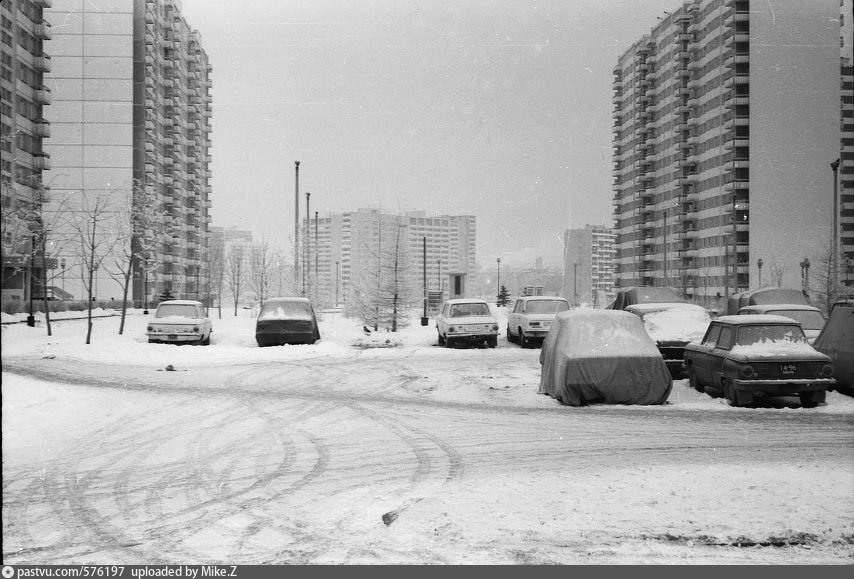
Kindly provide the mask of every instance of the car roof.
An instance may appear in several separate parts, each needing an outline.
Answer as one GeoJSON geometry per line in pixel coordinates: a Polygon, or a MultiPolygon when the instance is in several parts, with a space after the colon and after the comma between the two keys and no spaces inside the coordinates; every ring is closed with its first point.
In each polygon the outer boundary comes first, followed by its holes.
{"type": "Polygon", "coordinates": [[[662,311],[670,309],[690,309],[707,311],[702,306],[695,304],[680,302],[673,302],[671,303],[663,302],[661,303],[645,303],[633,304],[625,307],[624,309],[628,311],[635,311],[643,313],[662,311]]]}
{"type": "Polygon", "coordinates": [[[157,306],[166,304],[173,305],[189,305],[204,306],[201,302],[193,300],[165,300],[167,301],[160,302],[157,306]]]}
{"type": "Polygon", "coordinates": [[[781,315],[765,314],[756,314],[754,315],[729,315],[716,318],[713,322],[721,322],[733,325],[747,325],[770,324],[794,324],[801,325],[793,319],[781,315]]]}
{"type": "Polygon", "coordinates": [[[520,300],[529,301],[544,300],[554,301],[553,300],[567,301],[565,297],[559,296],[548,296],[540,295],[538,296],[521,296],[516,299],[520,300]]]}
{"type": "Polygon", "coordinates": [[[763,313],[772,310],[786,310],[809,311],[821,311],[820,309],[813,306],[801,304],[761,304],[759,305],[755,305],[745,306],[739,309],[739,312],[746,310],[755,310],[763,313]]]}
{"type": "Polygon", "coordinates": [[[456,298],[454,299],[446,300],[445,303],[450,305],[459,304],[481,303],[489,305],[486,300],[474,298],[456,298]]]}
{"type": "Polygon", "coordinates": [[[271,297],[264,300],[265,303],[270,302],[310,302],[310,299],[305,297],[271,297]]]}

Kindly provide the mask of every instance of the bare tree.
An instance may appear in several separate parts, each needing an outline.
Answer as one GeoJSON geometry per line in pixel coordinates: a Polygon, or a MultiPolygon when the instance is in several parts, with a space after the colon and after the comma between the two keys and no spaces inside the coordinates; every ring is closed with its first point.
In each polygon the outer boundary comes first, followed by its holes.
{"type": "MultiPolygon", "coordinates": [[[[814,275],[816,284],[815,297],[816,305],[827,313],[838,298],[849,291],[840,274],[845,266],[845,254],[841,249],[838,256],[834,261],[832,254],[832,249],[825,244],[820,253],[813,261],[812,267],[815,271],[814,275]]],[[[807,273],[811,268],[808,266],[802,270],[802,276],[806,277],[807,273]]],[[[804,263],[810,263],[805,258],[804,263]]]]}
{"type": "Polygon", "coordinates": [[[81,266],[81,280],[87,296],[87,329],[86,344],[91,344],[93,289],[96,272],[102,266],[104,261],[113,251],[118,240],[115,234],[115,223],[116,217],[110,206],[110,198],[106,195],[97,195],[92,198],[83,193],[80,197],[80,207],[75,211],[71,212],[71,220],[70,227],[77,240],[79,252],[78,256],[81,266]]]}
{"type": "Polygon", "coordinates": [[[221,320],[222,314],[222,291],[225,275],[225,257],[223,244],[219,242],[214,242],[209,247],[205,257],[207,277],[208,297],[208,306],[212,305],[210,302],[212,296],[216,296],[216,300],[218,311],[218,316],[221,320]]]}
{"type": "Polygon", "coordinates": [[[245,247],[238,245],[232,245],[228,250],[225,259],[225,275],[229,291],[233,298],[234,310],[234,316],[237,316],[237,309],[242,289],[246,280],[246,268],[245,264],[246,260],[245,251],[245,247]]]}
{"type": "Polygon", "coordinates": [[[416,285],[411,274],[410,258],[406,241],[406,227],[402,220],[397,218],[383,226],[380,215],[378,227],[377,245],[368,252],[374,257],[375,267],[369,270],[365,269],[353,284],[352,300],[348,304],[348,314],[357,316],[367,325],[371,325],[375,330],[383,326],[394,332],[405,326],[408,318],[404,314],[405,310],[415,305],[418,300],[416,285]]]}
{"type": "Polygon", "coordinates": [[[249,286],[256,294],[261,304],[265,301],[269,294],[271,283],[275,273],[274,267],[277,260],[266,238],[262,238],[262,242],[252,245],[249,250],[248,279],[249,286]]]}
{"type": "Polygon", "coordinates": [[[122,335],[125,324],[128,301],[128,295],[133,275],[136,269],[148,266],[146,258],[153,251],[155,243],[156,215],[156,200],[153,194],[138,182],[135,182],[129,199],[129,203],[124,212],[117,215],[115,222],[115,231],[116,243],[120,248],[114,255],[110,263],[106,264],[104,270],[122,287],[121,319],[118,333],[122,335]]]}

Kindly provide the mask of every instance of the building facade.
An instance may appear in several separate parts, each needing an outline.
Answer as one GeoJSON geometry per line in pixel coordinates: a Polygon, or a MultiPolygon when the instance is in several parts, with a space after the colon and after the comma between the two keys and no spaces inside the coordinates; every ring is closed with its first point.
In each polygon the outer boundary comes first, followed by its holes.
{"type": "Polygon", "coordinates": [[[69,290],[78,300],[88,292],[82,271],[88,267],[73,234],[97,224],[95,236],[100,265],[96,270],[92,297],[100,301],[120,298],[122,286],[115,281],[115,264],[126,261],[130,251],[135,264],[132,287],[134,301],[151,302],[161,295],[192,298],[201,293],[210,221],[210,108],[211,69],[198,32],[193,31],[181,15],[179,0],[115,0],[106,3],[56,2],[44,15],[57,26],[45,49],[56,55],[49,79],[54,100],[46,113],[54,128],[45,148],[55,162],[44,177],[53,191],[49,212],[68,215],[68,239],[60,249],[69,266],[69,290]],[[146,218],[131,224],[130,214],[146,218]]]}
{"type": "MultiPolygon", "coordinates": [[[[44,9],[52,4],[47,0],[22,2],[0,2],[0,211],[2,215],[2,303],[13,302],[23,307],[34,293],[45,293],[39,289],[44,276],[41,244],[33,238],[31,225],[47,195],[43,187],[43,171],[50,168],[50,155],[44,151],[45,139],[51,135],[51,126],[44,116],[44,107],[50,103],[51,92],[46,83],[46,76],[51,68],[51,60],[43,46],[51,36],[51,26],[44,18],[44,9]]],[[[49,275],[53,277],[58,266],[48,259],[49,275]]]]}
{"type": "Polygon", "coordinates": [[[614,272],[616,234],[612,230],[601,225],[588,225],[583,228],[565,230],[564,241],[565,247],[563,296],[573,304],[593,304],[602,307],[608,304],[597,303],[597,298],[611,301],[614,295],[614,287],[615,283],[614,272]]]}
{"type": "Polygon", "coordinates": [[[832,183],[828,163],[837,157],[839,137],[839,0],[821,0],[771,4],[745,0],[694,0],[665,15],[657,26],[622,55],[614,69],[614,196],[617,285],[671,286],[702,302],[715,301],[733,292],[770,284],[798,288],[804,281],[804,264],[826,262],[831,239],[832,183]]]}
{"type": "Polygon", "coordinates": [[[399,270],[404,273],[403,285],[414,300],[423,298],[425,272],[428,291],[447,291],[447,276],[451,273],[462,273],[468,275],[471,281],[476,269],[476,220],[474,216],[429,216],[424,212],[410,212],[404,215],[386,214],[377,209],[360,209],[356,211],[313,217],[302,223],[302,287],[299,292],[315,300],[321,305],[341,305],[354,298],[355,293],[377,283],[377,271],[381,263],[386,264],[397,261],[399,270]]]}
{"type": "Polygon", "coordinates": [[[854,0],[841,0],[841,13],[840,17],[841,31],[841,93],[840,97],[841,109],[841,133],[839,177],[840,212],[839,219],[842,264],[840,279],[846,288],[854,287],[854,0]]]}

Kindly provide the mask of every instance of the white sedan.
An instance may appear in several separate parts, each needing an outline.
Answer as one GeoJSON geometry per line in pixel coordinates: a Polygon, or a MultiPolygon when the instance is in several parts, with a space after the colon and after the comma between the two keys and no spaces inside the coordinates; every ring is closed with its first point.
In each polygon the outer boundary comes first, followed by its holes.
{"type": "Polygon", "coordinates": [[[149,343],[191,343],[209,345],[212,328],[211,320],[207,317],[203,304],[197,301],[187,300],[169,300],[160,303],[155,314],[155,319],[148,323],[146,333],[149,343]]]}
{"type": "Polygon", "coordinates": [[[449,348],[460,342],[481,343],[485,341],[490,348],[496,348],[499,330],[497,319],[493,315],[487,302],[480,299],[466,299],[462,298],[449,300],[445,302],[436,319],[439,345],[444,345],[449,348]]]}

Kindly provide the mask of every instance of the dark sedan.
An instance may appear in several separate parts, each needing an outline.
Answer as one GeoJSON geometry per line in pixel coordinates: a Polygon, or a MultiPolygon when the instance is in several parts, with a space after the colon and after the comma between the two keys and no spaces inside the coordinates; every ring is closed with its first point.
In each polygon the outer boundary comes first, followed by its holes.
{"type": "Polygon", "coordinates": [[[784,316],[766,315],[736,316],[722,316],[712,321],[701,343],[687,345],[684,353],[685,367],[691,386],[698,390],[725,396],[732,406],[752,405],[758,397],[798,395],[803,407],[813,407],[825,401],[826,390],[834,385],[833,368],[830,358],[810,346],[800,324],[784,316]]]}
{"type": "Polygon", "coordinates": [[[276,345],[293,344],[312,344],[321,338],[314,309],[308,298],[290,297],[265,299],[260,310],[256,324],[256,341],[260,347],[276,345]]]}

